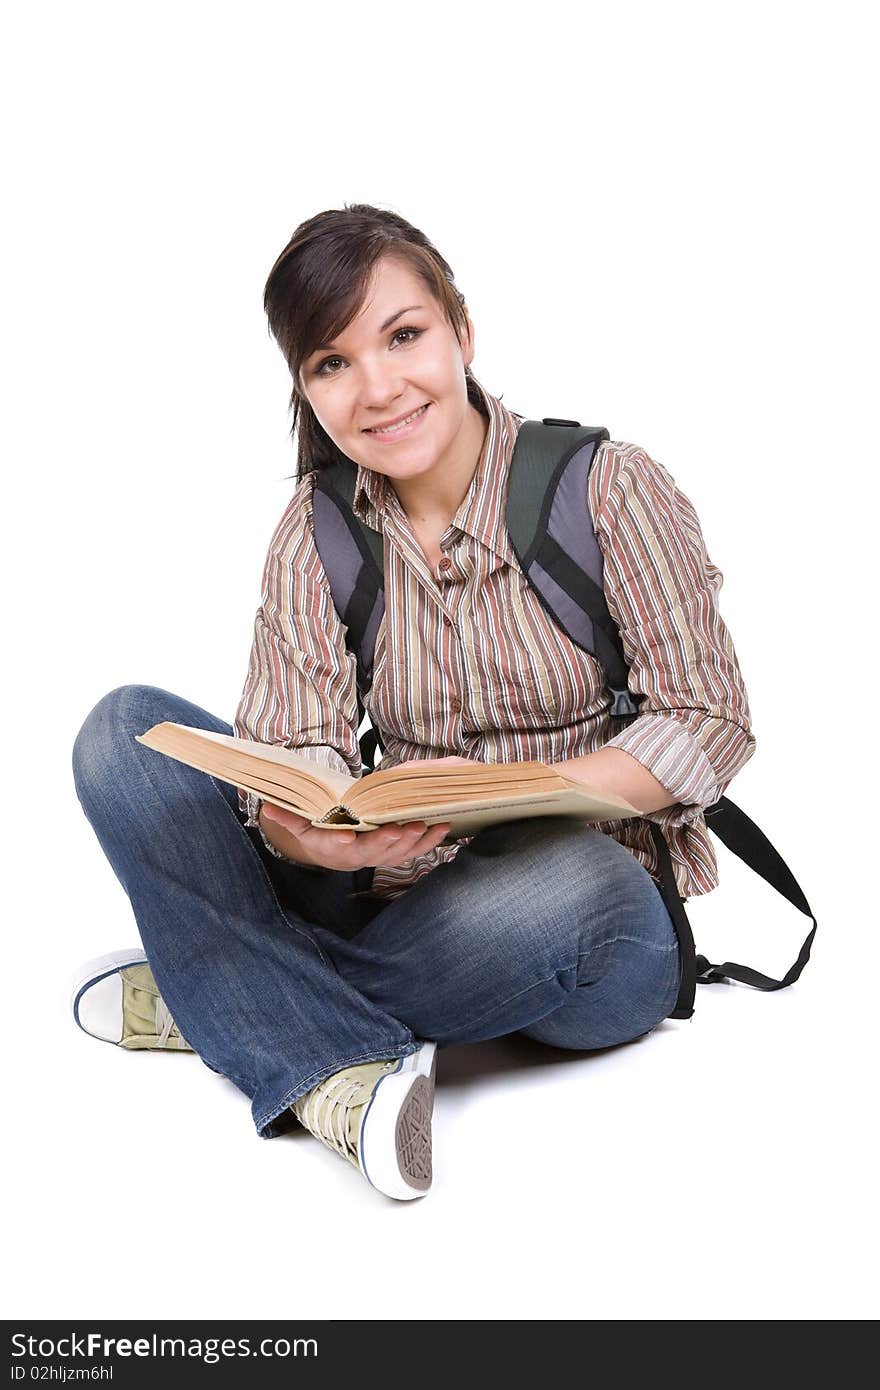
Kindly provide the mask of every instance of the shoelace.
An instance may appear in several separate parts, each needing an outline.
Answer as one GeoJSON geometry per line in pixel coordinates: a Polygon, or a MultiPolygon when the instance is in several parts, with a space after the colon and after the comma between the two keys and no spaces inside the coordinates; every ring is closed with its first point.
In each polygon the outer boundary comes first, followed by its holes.
{"type": "Polygon", "coordinates": [[[161,996],[156,996],[156,1020],[158,1047],[164,1047],[173,1031],[179,1039],[181,1036],[168,1009],[161,996]]]}
{"type": "MultiPolygon", "coordinates": [[[[303,1105],[297,1108],[298,1118],[311,1133],[342,1156],[358,1163],[357,1147],[348,1138],[347,1110],[350,1105],[365,1103],[376,1083],[369,1088],[360,1081],[340,1072],[320,1083],[309,1093],[303,1105]]],[[[383,1065],[384,1073],[393,1070],[398,1063],[390,1060],[383,1065]]]]}

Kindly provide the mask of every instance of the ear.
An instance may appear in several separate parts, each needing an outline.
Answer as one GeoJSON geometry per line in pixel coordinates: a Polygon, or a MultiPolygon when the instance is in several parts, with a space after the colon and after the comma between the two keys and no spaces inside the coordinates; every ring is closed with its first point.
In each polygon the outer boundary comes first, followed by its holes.
{"type": "Polygon", "coordinates": [[[463,362],[466,367],[470,366],[474,356],[475,348],[475,332],[473,323],[465,305],[465,309],[466,321],[466,334],[462,347],[463,362]]]}

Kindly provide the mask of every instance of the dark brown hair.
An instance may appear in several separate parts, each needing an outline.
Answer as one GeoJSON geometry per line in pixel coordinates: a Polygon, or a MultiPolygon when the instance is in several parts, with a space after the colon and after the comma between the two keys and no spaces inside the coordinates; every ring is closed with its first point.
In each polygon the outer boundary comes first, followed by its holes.
{"type": "MultiPolygon", "coordinates": [[[[266,282],[263,302],[271,333],[283,353],[292,377],[292,436],[298,440],[297,478],[328,465],[337,455],[336,448],[320,424],[299,385],[301,365],[321,343],[333,341],[357,315],[365,297],[372,272],[381,256],[391,254],[409,264],[443,310],[461,344],[466,331],[465,299],[455,285],[452,269],[425,235],[399,215],[367,204],[353,204],[320,213],[299,225],[277,259],[266,282]]],[[[468,399],[484,414],[486,409],[476,384],[466,368],[468,399]]]]}

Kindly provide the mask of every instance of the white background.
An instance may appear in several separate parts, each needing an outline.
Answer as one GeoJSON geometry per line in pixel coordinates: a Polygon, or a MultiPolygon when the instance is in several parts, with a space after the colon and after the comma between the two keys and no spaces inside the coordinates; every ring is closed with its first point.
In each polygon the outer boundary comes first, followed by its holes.
{"type": "MultiPolygon", "coordinates": [[[[875,1264],[876,852],[871,754],[876,662],[876,467],[876,57],[866,4],[480,5],[95,4],[23,6],[4,26],[4,407],[5,1059],[7,1316],[679,1319],[867,1318],[875,1264]],[[812,962],[795,988],[771,995],[727,986],[700,989],[692,1021],[667,1022],[641,1043],[592,1055],[561,1054],[510,1040],[441,1052],[435,1118],[435,1185],[425,1201],[395,1205],[305,1134],[258,1141],[245,1096],[190,1055],[131,1054],[93,1041],[73,1025],[66,981],[82,959],[139,941],[132,912],[75,798],[69,759],[77,729],[103,693],[130,681],[165,686],[230,721],[243,683],[266,545],[293,487],[286,365],[267,332],[260,300],[266,274],[296,225],[318,211],[359,200],[393,208],[424,230],[451,263],[476,325],[475,374],[514,411],[601,423],[662,461],[697,507],[750,696],[758,752],[730,790],[787,857],[821,922],[812,962]]],[[[689,907],[700,950],[780,974],[794,959],[809,923],[719,848],[722,888],[689,907]]]]}

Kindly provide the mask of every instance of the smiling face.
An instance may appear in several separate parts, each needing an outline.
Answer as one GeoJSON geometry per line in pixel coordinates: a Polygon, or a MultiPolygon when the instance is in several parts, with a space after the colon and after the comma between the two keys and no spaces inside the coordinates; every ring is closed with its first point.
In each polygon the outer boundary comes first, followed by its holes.
{"type": "Polygon", "coordinates": [[[423,281],[407,263],[388,255],[378,260],[363,304],[354,320],[334,342],[316,350],[302,363],[301,387],[321,426],[341,451],[354,462],[388,476],[408,511],[407,498],[420,500],[423,510],[441,510],[466,488],[475,467],[484,435],[483,419],[468,400],[464,369],[473,359],[473,326],[467,318],[468,335],[463,348],[444,312],[423,281]]]}

